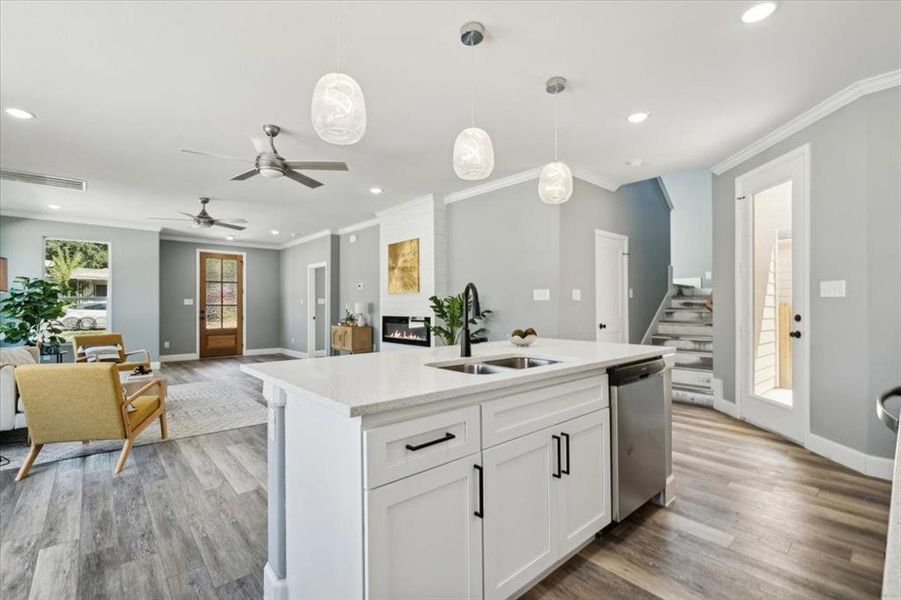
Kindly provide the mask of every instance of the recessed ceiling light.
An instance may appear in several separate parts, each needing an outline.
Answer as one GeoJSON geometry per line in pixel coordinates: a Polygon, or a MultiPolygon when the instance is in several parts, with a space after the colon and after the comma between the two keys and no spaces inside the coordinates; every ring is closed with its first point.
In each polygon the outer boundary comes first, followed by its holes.
{"type": "Polygon", "coordinates": [[[48,204],[47,207],[48,208],[52,210],[60,210],[62,207],[60,205],[54,204],[48,204]]]}
{"type": "Polygon", "coordinates": [[[626,164],[631,167],[640,167],[644,165],[644,160],[640,159],[632,159],[626,162],[626,164]]]}
{"type": "Polygon", "coordinates": [[[233,241],[235,238],[235,236],[233,235],[227,235],[225,239],[229,241],[233,241]]]}
{"type": "Polygon", "coordinates": [[[640,123],[646,120],[649,116],[649,112],[637,112],[628,116],[628,121],[635,124],[640,123]]]}
{"type": "Polygon", "coordinates": [[[743,23],[748,24],[756,23],[765,19],[774,13],[777,7],[776,2],[763,2],[755,5],[750,8],[743,13],[741,19],[743,23]]]}
{"type": "Polygon", "coordinates": [[[280,234],[279,230],[273,229],[274,230],[270,230],[270,234],[276,236],[280,234]]]}
{"type": "Polygon", "coordinates": [[[19,108],[11,107],[5,109],[6,113],[15,118],[25,120],[35,119],[35,114],[23,109],[19,108]]]}
{"type": "Polygon", "coordinates": [[[296,237],[296,233],[294,232],[290,232],[290,236],[292,237],[296,237]]]}
{"type": "Polygon", "coordinates": [[[369,189],[370,193],[374,195],[378,195],[382,193],[382,188],[381,188],[377,186],[374,186],[369,189]]]}

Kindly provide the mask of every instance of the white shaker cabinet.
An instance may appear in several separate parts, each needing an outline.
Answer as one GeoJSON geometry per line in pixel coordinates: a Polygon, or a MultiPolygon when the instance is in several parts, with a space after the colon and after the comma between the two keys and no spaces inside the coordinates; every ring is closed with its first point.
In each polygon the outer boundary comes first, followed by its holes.
{"type": "Polygon", "coordinates": [[[479,455],[475,454],[366,492],[366,551],[367,597],[374,599],[415,599],[432,598],[439,594],[446,598],[473,599],[482,597],[482,520],[478,517],[480,476],[478,469],[479,455]]]}

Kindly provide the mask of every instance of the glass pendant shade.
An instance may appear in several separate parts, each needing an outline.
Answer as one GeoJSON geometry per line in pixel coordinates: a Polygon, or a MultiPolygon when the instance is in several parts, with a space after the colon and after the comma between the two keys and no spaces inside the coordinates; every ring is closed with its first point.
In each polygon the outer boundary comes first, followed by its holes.
{"type": "Polygon", "coordinates": [[[367,122],[365,102],[362,90],[354,78],[342,73],[328,73],[320,78],[315,87],[313,94],[311,113],[313,127],[322,140],[337,145],[347,145],[357,143],[364,135],[367,122]]]}
{"type": "Polygon", "coordinates": [[[490,176],[494,166],[494,155],[492,143],[488,134],[481,128],[471,127],[461,131],[458,135],[454,144],[453,159],[454,170],[458,177],[465,180],[481,180],[490,176]]]}
{"type": "Polygon", "coordinates": [[[569,200],[572,194],[573,188],[573,183],[572,174],[570,168],[563,162],[555,161],[544,166],[540,174],[538,189],[539,195],[542,201],[548,204],[562,204],[569,200]]]}

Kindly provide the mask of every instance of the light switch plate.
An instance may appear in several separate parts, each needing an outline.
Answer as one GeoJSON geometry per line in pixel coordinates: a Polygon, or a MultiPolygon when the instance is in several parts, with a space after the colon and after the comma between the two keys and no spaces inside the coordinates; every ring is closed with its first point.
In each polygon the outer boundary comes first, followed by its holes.
{"type": "Polygon", "coordinates": [[[712,272],[705,272],[705,279],[708,280],[712,280],[712,272]]]}
{"type": "Polygon", "coordinates": [[[633,290],[630,286],[628,293],[628,296],[631,300],[634,296],[633,290]]]}
{"type": "Polygon", "coordinates": [[[165,349],[169,349],[170,347],[170,343],[169,341],[165,341],[163,342],[163,346],[165,349]]]}
{"type": "Polygon", "coordinates": [[[841,298],[846,297],[846,280],[831,280],[829,281],[820,281],[820,297],[825,298],[841,298]]]}
{"type": "Polygon", "coordinates": [[[185,298],[183,302],[184,302],[184,305],[189,306],[193,305],[195,303],[194,302],[193,298],[185,298]]]}
{"type": "Polygon", "coordinates": [[[572,300],[577,301],[581,301],[582,297],[581,296],[581,289],[575,288],[573,289],[572,290],[572,300]]]}
{"type": "Polygon", "coordinates": [[[533,289],[533,301],[550,301],[550,289],[533,289]]]}
{"type": "Polygon", "coordinates": [[[325,305],[326,303],[325,298],[317,298],[317,303],[320,305],[325,305]]]}
{"type": "Polygon", "coordinates": [[[357,235],[355,234],[351,234],[349,238],[349,242],[351,243],[355,243],[357,240],[357,235]]]}

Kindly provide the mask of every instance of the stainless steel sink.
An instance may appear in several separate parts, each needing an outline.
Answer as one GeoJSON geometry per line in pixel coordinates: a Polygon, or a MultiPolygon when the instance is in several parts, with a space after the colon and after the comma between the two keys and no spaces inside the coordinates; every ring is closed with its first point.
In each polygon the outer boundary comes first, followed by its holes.
{"type": "Polygon", "coordinates": [[[492,359],[489,358],[478,362],[469,362],[446,364],[437,364],[427,365],[436,368],[471,374],[498,374],[518,370],[526,369],[554,364],[561,362],[555,360],[518,356],[492,359]]]}
{"type": "Polygon", "coordinates": [[[437,368],[471,374],[497,374],[507,372],[510,370],[508,369],[491,365],[484,363],[464,363],[462,364],[458,364],[439,366],[437,368]]]}
{"type": "Polygon", "coordinates": [[[484,364],[511,369],[526,369],[536,367],[545,366],[558,363],[559,361],[554,360],[528,357],[517,356],[511,357],[484,361],[484,364]]]}

